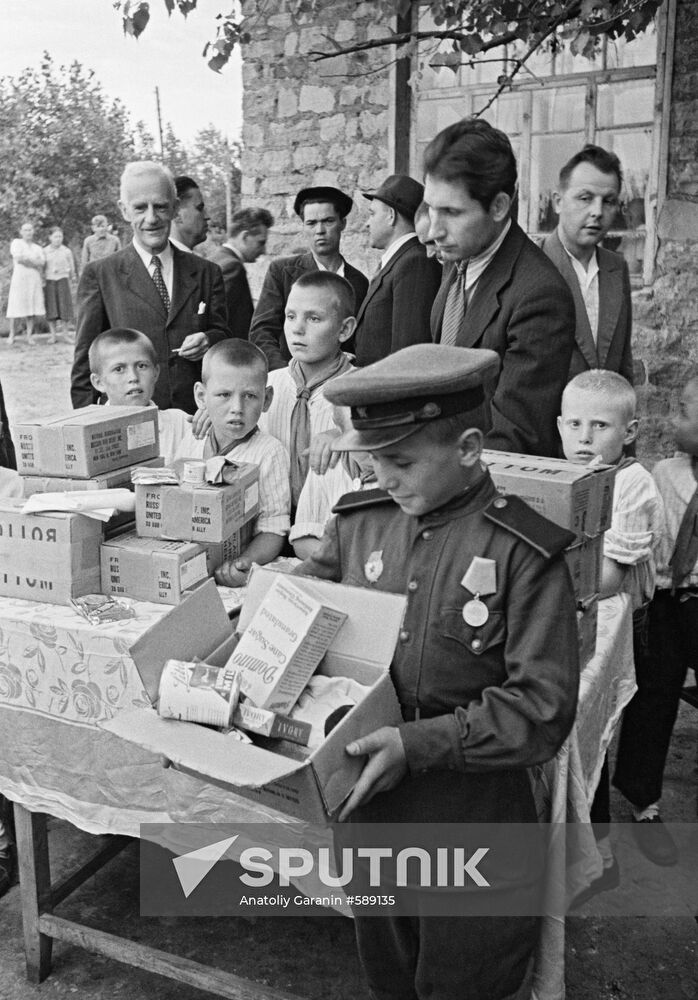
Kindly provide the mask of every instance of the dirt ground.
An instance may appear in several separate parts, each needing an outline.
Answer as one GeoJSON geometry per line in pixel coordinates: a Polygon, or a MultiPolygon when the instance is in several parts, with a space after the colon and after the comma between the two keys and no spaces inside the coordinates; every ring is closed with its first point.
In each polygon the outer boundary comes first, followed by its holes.
{"type": "MultiPolygon", "coordinates": [[[[367,997],[355,954],[351,922],[330,917],[186,920],[141,918],[138,912],[138,852],[132,846],[60,907],[65,916],[212,964],[313,1000],[363,1000],[367,997]]],[[[691,915],[676,917],[621,917],[624,887],[620,887],[594,906],[595,916],[577,916],[567,919],[566,975],[568,1000],[695,1000],[698,996],[698,925],[691,915]]],[[[38,988],[25,981],[19,891],[15,886],[0,903],[0,1000],[49,1000],[76,995],[94,1000],[202,1000],[208,994],[84,952],[72,946],[55,944],[53,974],[38,988]]],[[[0,338],[0,377],[11,422],[69,408],[69,373],[73,350],[68,344],[47,345],[45,336],[31,349],[22,340],[12,348],[0,338]]],[[[668,763],[663,804],[664,818],[683,823],[696,823],[696,754],[698,713],[682,704],[668,763]]],[[[54,877],[72,867],[94,849],[94,838],[55,821],[49,830],[54,877]]],[[[614,819],[628,821],[628,808],[617,796],[613,801],[614,819]]]]}

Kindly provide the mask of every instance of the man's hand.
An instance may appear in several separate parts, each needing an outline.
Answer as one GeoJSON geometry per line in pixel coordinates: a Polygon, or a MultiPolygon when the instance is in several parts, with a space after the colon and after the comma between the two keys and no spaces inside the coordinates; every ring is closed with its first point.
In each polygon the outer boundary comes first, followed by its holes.
{"type": "Polygon", "coordinates": [[[368,760],[356,785],[337,818],[342,822],[361,804],[368,801],[377,793],[392,790],[408,772],[407,762],[401,737],[398,729],[394,727],[384,727],[348,745],[345,751],[352,756],[368,756],[368,760]]]}
{"type": "Polygon", "coordinates": [[[193,416],[189,418],[191,423],[192,431],[194,437],[199,440],[205,438],[212,424],[210,417],[206,409],[200,407],[193,416]]]}
{"type": "Polygon", "coordinates": [[[214,576],[217,583],[224,586],[238,588],[246,585],[251,565],[250,560],[243,558],[239,558],[235,560],[227,560],[215,571],[214,576]]]}
{"type": "Polygon", "coordinates": [[[331,452],[331,442],[341,435],[341,431],[337,429],[331,429],[316,435],[311,439],[309,451],[309,466],[317,475],[324,475],[328,469],[336,466],[340,458],[340,452],[331,452]]]}
{"type": "Polygon", "coordinates": [[[180,347],[178,352],[180,357],[184,358],[190,361],[196,361],[202,358],[210,346],[208,336],[205,332],[198,332],[189,335],[185,338],[180,347]]]}

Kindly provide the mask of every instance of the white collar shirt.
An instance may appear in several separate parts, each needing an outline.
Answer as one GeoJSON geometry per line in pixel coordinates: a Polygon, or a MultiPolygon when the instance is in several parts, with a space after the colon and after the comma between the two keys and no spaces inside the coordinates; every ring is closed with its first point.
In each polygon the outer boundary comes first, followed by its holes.
{"type": "Polygon", "coordinates": [[[409,232],[393,241],[383,254],[380,261],[380,267],[382,271],[392,258],[404,244],[411,240],[416,235],[415,232],[409,232]]]}
{"type": "MultiPolygon", "coordinates": [[[[346,277],[345,272],[345,262],[342,257],[342,262],[340,266],[335,273],[344,278],[346,277]]],[[[317,266],[318,270],[325,271],[331,270],[319,262],[318,258],[313,255],[315,262],[317,266]]]]}
{"type": "Polygon", "coordinates": [[[465,282],[466,298],[469,303],[474,293],[476,284],[499,249],[511,227],[511,219],[509,219],[501,233],[493,243],[484,251],[480,254],[468,260],[465,276],[465,282]]]}
{"type": "Polygon", "coordinates": [[[579,284],[586,310],[594,342],[596,345],[598,334],[599,304],[599,276],[598,256],[596,248],[587,268],[572,254],[567,249],[564,244],[562,244],[574,270],[579,284]]]}

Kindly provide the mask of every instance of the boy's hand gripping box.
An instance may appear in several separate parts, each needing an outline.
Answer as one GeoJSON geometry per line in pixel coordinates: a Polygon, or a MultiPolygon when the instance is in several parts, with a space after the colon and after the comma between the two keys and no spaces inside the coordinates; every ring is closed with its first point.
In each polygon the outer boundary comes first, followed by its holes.
{"type": "Polygon", "coordinates": [[[25,501],[18,498],[0,500],[0,595],[49,603],[69,605],[72,598],[100,591],[99,555],[103,523],[80,514],[62,513],[22,514],[21,509],[25,501]]]}
{"type": "MultiPolygon", "coordinates": [[[[405,596],[293,576],[293,584],[347,613],[347,619],[333,640],[318,671],[328,676],[347,676],[371,688],[366,696],[343,717],[318,749],[301,761],[238,741],[195,724],[159,718],[154,708],[121,713],[102,727],[169,760],[179,769],[291,816],[323,825],[340,808],[359,778],[366,759],[347,756],[345,746],[382,726],[398,726],[403,719],[389,672],[406,605],[405,596]]],[[[244,633],[277,575],[269,569],[256,568],[251,577],[239,626],[244,633]]],[[[238,639],[234,638],[206,657],[206,662],[214,666],[225,666],[238,639]]]]}
{"type": "Polygon", "coordinates": [[[136,485],[136,523],[139,536],[173,539],[210,543],[223,543],[257,514],[259,509],[259,467],[246,462],[240,465],[233,483],[192,487],[155,484],[157,485],[136,485]]]}
{"type": "Polygon", "coordinates": [[[159,457],[158,412],[157,407],[116,407],[95,405],[72,411],[68,414],[35,420],[16,425],[15,434],[17,449],[18,470],[21,475],[50,476],[85,479],[159,457]]]}
{"type": "Polygon", "coordinates": [[[539,513],[561,526],[575,533],[579,541],[595,536],[605,531],[611,524],[615,468],[604,466],[592,468],[581,466],[562,460],[487,450],[483,454],[483,460],[487,465],[496,487],[501,491],[520,497],[539,513]]]}

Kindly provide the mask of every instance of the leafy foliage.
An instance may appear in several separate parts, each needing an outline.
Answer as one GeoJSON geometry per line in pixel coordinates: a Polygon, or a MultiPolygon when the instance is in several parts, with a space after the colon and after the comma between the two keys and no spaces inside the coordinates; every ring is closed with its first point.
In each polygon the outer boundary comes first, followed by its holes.
{"type": "Polygon", "coordinates": [[[63,226],[68,240],[77,232],[89,231],[89,220],[94,214],[104,212],[113,216],[114,198],[123,165],[135,155],[134,138],[127,111],[120,102],[109,100],[92,73],[76,62],[69,66],[56,67],[48,53],[44,53],[39,69],[27,68],[17,78],[0,77],[0,221],[0,235],[6,238],[16,235],[17,226],[27,217],[40,226],[55,224],[63,226]]]}
{"type": "MultiPolygon", "coordinates": [[[[439,53],[434,64],[448,66],[455,71],[463,62],[472,63],[489,51],[516,42],[523,43],[523,52],[513,63],[513,70],[499,85],[506,86],[532,53],[545,44],[553,48],[567,45],[573,53],[592,56],[604,35],[631,40],[648,28],[663,0],[431,0],[427,5],[418,0],[369,0],[375,11],[374,24],[385,24],[385,35],[365,42],[342,46],[328,36],[326,50],[311,53],[315,59],[326,59],[370,49],[395,47],[398,58],[411,55],[419,40],[432,39],[451,42],[451,50],[439,53]],[[419,10],[427,7],[435,28],[424,31],[417,28],[419,10]],[[396,15],[406,18],[413,14],[411,29],[397,33],[390,28],[396,15]]],[[[217,15],[216,39],[203,50],[211,68],[219,72],[229,59],[236,45],[244,44],[252,38],[255,18],[242,19],[239,3],[231,1],[231,11],[217,15]]],[[[114,6],[121,14],[124,31],[137,38],[148,25],[150,0],[115,0],[114,6]]],[[[176,7],[186,16],[197,6],[197,0],[163,0],[170,15],[176,7]]],[[[289,9],[310,13],[328,0],[289,0],[289,9]]]]}

